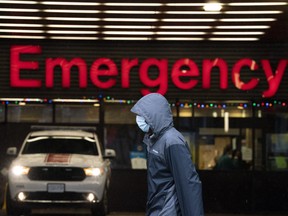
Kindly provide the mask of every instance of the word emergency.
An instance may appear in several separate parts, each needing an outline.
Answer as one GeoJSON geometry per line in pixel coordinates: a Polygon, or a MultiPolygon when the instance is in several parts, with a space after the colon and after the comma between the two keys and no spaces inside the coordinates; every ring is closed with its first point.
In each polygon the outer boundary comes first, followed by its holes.
{"type": "MultiPolygon", "coordinates": [[[[40,55],[42,51],[41,46],[29,45],[25,46],[21,45],[17,46],[15,45],[10,48],[11,59],[10,60],[10,86],[14,88],[40,88],[44,86],[48,89],[54,87],[54,79],[55,67],[60,67],[62,71],[62,88],[70,88],[71,78],[71,67],[77,67],[79,74],[79,88],[87,88],[88,84],[88,77],[92,84],[101,89],[106,89],[113,88],[119,81],[122,89],[130,89],[130,79],[132,68],[138,67],[139,78],[144,87],[140,89],[142,96],[151,92],[149,88],[157,88],[157,92],[164,95],[168,89],[168,79],[171,79],[173,85],[182,90],[191,90],[196,87],[201,80],[201,76],[198,65],[192,59],[186,58],[176,60],[173,65],[169,75],[168,66],[168,60],[164,59],[148,58],[141,62],[136,58],[131,59],[125,58],[121,59],[121,65],[119,69],[115,62],[109,58],[99,58],[95,60],[89,68],[85,60],[79,57],[68,60],[61,57],[45,59],[45,81],[38,78],[24,78],[20,75],[24,70],[35,71],[39,70],[39,62],[35,61],[25,61],[21,60],[21,55],[32,54],[40,55]],[[149,75],[149,70],[152,66],[157,68],[157,77],[152,79],[149,75]]],[[[262,97],[269,98],[276,94],[287,66],[288,59],[280,59],[276,69],[277,70],[273,71],[270,61],[266,59],[257,62],[249,58],[244,58],[237,61],[233,66],[231,72],[231,78],[232,82],[236,88],[243,91],[252,90],[259,84],[260,79],[251,73],[250,80],[241,80],[241,71],[248,68],[252,72],[257,70],[261,67],[265,75],[268,88],[262,92],[262,97]]],[[[202,88],[207,89],[211,88],[211,77],[212,69],[217,68],[219,71],[219,88],[225,91],[228,87],[228,79],[229,75],[227,62],[223,59],[217,58],[215,59],[204,59],[202,62],[202,88]]]]}

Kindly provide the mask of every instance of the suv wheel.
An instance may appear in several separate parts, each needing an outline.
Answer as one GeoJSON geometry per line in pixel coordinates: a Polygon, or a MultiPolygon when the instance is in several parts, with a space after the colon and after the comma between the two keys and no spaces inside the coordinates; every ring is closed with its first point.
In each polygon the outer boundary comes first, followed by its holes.
{"type": "Polygon", "coordinates": [[[96,205],[92,207],[91,211],[93,216],[105,216],[109,213],[108,206],[108,200],[107,189],[105,189],[103,195],[103,197],[100,203],[94,204],[96,205]]]}
{"type": "Polygon", "coordinates": [[[26,216],[31,214],[31,210],[27,208],[23,207],[19,207],[16,202],[12,200],[10,194],[10,190],[8,186],[7,185],[6,192],[6,212],[7,216],[26,216]]]}

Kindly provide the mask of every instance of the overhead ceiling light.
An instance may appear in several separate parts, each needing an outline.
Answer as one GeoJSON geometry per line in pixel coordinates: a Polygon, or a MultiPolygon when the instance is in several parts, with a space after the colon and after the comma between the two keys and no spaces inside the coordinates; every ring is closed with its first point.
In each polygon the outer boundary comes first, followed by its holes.
{"type": "Polygon", "coordinates": [[[45,9],[44,12],[51,13],[76,13],[74,14],[80,13],[93,14],[100,13],[100,11],[98,10],[68,10],[64,9],[66,10],[52,9],[45,9]]]}
{"type": "Polygon", "coordinates": [[[203,38],[187,37],[159,37],[155,38],[155,40],[168,41],[200,41],[205,39],[203,38]]]}
{"type": "Polygon", "coordinates": [[[65,40],[96,40],[100,38],[97,37],[84,37],[76,36],[78,37],[64,36],[52,36],[48,38],[50,39],[65,40]]]}
{"type": "Polygon", "coordinates": [[[107,40],[151,40],[151,38],[147,37],[105,37],[102,39],[107,40]]]}
{"type": "Polygon", "coordinates": [[[163,4],[161,3],[137,3],[133,2],[129,3],[118,2],[120,3],[114,2],[116,3],[111,2],[109,3],[102,3],[106,6],[124,6],[124,7],[128,6],[132,6],[136,7],[141,6],[163,6],[163,4]]]}
{"type": "Polygon", "coordinates": [[[222,9],[222,5],[220,3],[214,2],[209,2],[211,3],[206,3],[203,7],[204,10],[207,11],[220,11],[222,9]]]}
{"type": "Polygon", "coordinates": [[[189,14],[187,15],[192,14],[198,15],[197,14],[201,15],[210,14],[218,14],[221,12],[217,11],[204,11],[206,12],[200,11],[166,11],[163,13],[168,14],[186,14],[184,15],[189,14]]]}
{"type": "Polygon", "coordinates": [[[5,12],[37,12],[41,11],[39,9],[35,9],[21,8],[0,8],[0,11],[5,12]]]}
{"type": "Polygon", "coordinates": [[[74,17],[47,17],[44,19],[48,20],[52,20],[56,21],[54,20],[63,21],[98,21],[101,19],[97,18],[90,18],[74,17]]]}
{"type": "Polygon", "coordinates": [[[274,6],[287,5],[288,3],[286,2],[275,2],[272,1],[268,2],[241,2],[229,3],[226,5],[233,6],[274,6]]]}
{"type": "Polygon", "coordinates": [[[105,10],[107,11],[103,11],[103,13],[110,14],[160,14],[160,11],[147,11],[131,10],[126,11],[128,10],[105,10]]]}
{"type": "Polygon", "coordinates": [[[159,26],[159,29],[210,29],[213,27],[211,26],[187,26],[177,25],[173,26],[169,25],[171,26],[159,26]]]}
{"type": "Polygon", "coordinates": [[[107,29],[153,29],[157,28],[155,26],[147,25],[142,25],[144,26],[140,25],[104,25],[103,27],[107,29]]]}
{"type": "Polygon", "coordinates": [[[271,27],[267,25],[242,25],[238,26],[240,25],[235,25],[231,26],[227,25],[229,26],[217,26],[214,28],[219,29],[267,29],[271,27]]]}
{"type": "Polygon", "coordinates": [[[279,14],[284,12],[282,11],[271,11],[273,10],[269,11],[263,11],[259,10],[261,11],[226,11],[223,13],[228,14],[279,14]]]}
{"type": "Polygon", "coordinates": [[[106,99],[104,97],[104,102],[111,103],[126,103],[127,100],[123,100],[113,99],[112,100],[106,99]]]}
{"type": "Polygon", "coordinates": [[[265,22],[274,21],[277,19],[273,18],[228,18],[226,19],[220,19],[221,22],[265,22]]]}
{"type": "Polygon", "coordinates": [[[224,130],[225,132],[229,132],[229,112],[224,112],[224,130]]]}
{"type": "Polygon", "coordinates": [[[70,102],[74,103],[72,102],[88,103],[92,103],[99,102],[99,100],[95,99],[53,99],[53,102],[70,102]]]}
{"type": "Polygon", "coordinates": [[[258,38],[245,38],[247,37],[243,38],[239,37],[235,38],[212,38],[214,37],[210,38],[207,40],[214,41],[256,41],[260,39],[258,38]]]}
{"type": "Polygon", "coordinates": [[[0,32],[7,33],[42,33],[45,31],[41,30],[35,30],[19,29],[0,29],[0,32]]]}
{"type": "Polygon", "coordinates": [[[12,39],[10,38],[19,39],[44,39],[47,37],[43,36],[34,36],[28,35],[30,36],[20,35],[0,35],[0,38],[5,38],[12,39]]]}
{"type": "Polygon", "coordinates": [[[94,29],[95,28],[99,28],[99,26],[97,25],[74,25],[58,24],[48,24],[47,27],[52,28],[90,28],[94,29]]]}
{"type": "MultiPolygon", "coordinates": [[[[36,34],[38,38],[52,38],[53,34],[72,34],[70,39],[80,39],[81,35],[87,34],[86,38],[90,40],[95,39],[105,39],[103,37],[97,38],[98,30],[101,27],[101,35],[103,30],[105,38],[117,38],[121,40],[157,40],[158,35],[162,40],[172,40],[176,38],[180,40],[188,40],[190,36],[206,34],[205,29],[214,29],[216,32],[207,31],[207,34],[214,35],[215,40],[240,40],[258,40],[262,38],[254,38],[253,34],[255,36],[264,34],[261,29],[266,29],[270,28],[267,22],[276,21],[276,14],[285,13],[284,9],[273,7],[272,9],[260,6],[287,6],[288,2],[279,0],[258,2],[248,1],[232,1],[232,3],[216,3],[205,4],[205,0],[201,3],[161,3],[157,2],[153,3],[135,3],[131,1],[126,3],[116,2],[109,2],[103,3],[87,0],[73,0],[72,2],[68,0],[46,0],[42,1],[16,0],[0,0],[0,12],[16,12],[16,16],[2,13],[0,16],[0,32],[7,33],[1,38],[32,38],[36,34]],[[210,9],[203,11],[198,11],[201,7],[214,4],[223,6],[228,6],[231,10],[225,11],[210,9]],[[218,14],[221,13],[226,14],[227,18],[218,18],[215,16],[205,16],[204,19],[198,19],[188,18],[193,14],[218,14]],[[42,17],[34,16],[35,11],[37,16],[39,11],[46,12],[42,17]],[[102,17],[98,17],[96,13],[113,14],[102,17]],[[219,22],[228,22],[221,25],[213,27],[211,25],[219,22]],[[105,23],[111,25],[100,25],[99,21],[106,21],[105,23]],[[152,14],[164,13],[160,18],[152,14]],[[242,19],[237,19],[237,14],[243,14],[242,19]],[[41,37],[44,31],[51,35],[41,37]],[[156,8],[164,6],[166,10],[159,10],[156,8]],[[217,35],[228,35],[220,38],[216,39],[217,35]],[[237,39],[229,35],[239,35],[237,39]],[[98,9],[97,5],[105,6],[103,8],[98,9]],[[234,8],[240,6],[239,11],[234,8]],[[76,7],[82,10],[73,10],[76,7]],[[28,33],[23,36],[19,33],[28,33]],[[182,14],[187,14],[187,16],[179,16],[182,14]],[[106,5],[109,10],[104,10],[106,5]],[[84,6],[83,10],[78,6],[84,6]],[[253,11],[249,11],[249,5],[253,11]],[[130,14],[136,14],[132,18],[130,14]],[[169,39],[164,36],[170,35],[169,39]],[[171,14],[165,17],[164,14],[171,14]],[[68,7],[68,11],[63,9],[68,7]],[[47,27],[43,30],[39,28],[47,27]],[[112,32],[112,37],[108,36],[112,32]],[[51,6],[42,6],[44,5],[53,5],[51,6]],[[37,23],[31,24],[25,22],[37,23]],[[16,8],[17,4],[21,5],[16,8]],[[254,14],[258,15],[258,19],[254,14]],[[149,35],[157,35],[153,37],[149,35]],[[234,30],[238,32],[231,32],[234,30]],[[31,33],[32,36],[27,35],[31,33]],[[140,36],[144,33],[143,37],[140,36]]],[[[209,40],[204,37],[200,39],[209,40]]],[[[58,39],[62,35],[57,35],[58,39]]]]}
{"type": "Polygon", "coordinates": [[[107,34],[110,35],[108,34],[117,35],[152,35],[155,33],[151,31],[104,31],[103,34],[107,34]]]}
{"type": "Polygon", "coordinates": [[[245,32],[241,31],[243,32],[214,32],[211,34],[216,35],[262,35],[265,33],[263,32],[245,32]]]}
{"type": "Polygon", "coordinates": [[[196,6],[196,7],[200,6],[204,6],[206,4],[202,3],[168,3],[164,5],[169,6],[174,6],[172,7],[177,6],[181,6],[179,7],[186,6],[196,6]]]}
{"type": "Polygon", "coordinates": [[[188,19],[190,18],[186,19],[184,18],[180,19],[170,18],[166,18],[168,19],[163,19],[160,21],[167,22],[214,22],[217,20],[215,19],[188,19]]]}
{"type": "Polygon", "coordinates": [[[43,25],[41,24],[32,24],[24,23],[26,24],[22,23],[0,23],[0,26],[5,27],[43,27],[43,25]]]}
{"type": "Polygon", "coordinates": [[[0,101],[12,101],[16,102],[14,101],[19,101],[24,102],[22,101],[31,102],[43,102],[43,99],[37,98],[0,98],[0,101]]]}
{"type": "Polygon", "coordinates": [[[0,16],[0,19],[12,19],[27,20],[38,20],[42,19],[41,17],[31,16],[0,16]]]}
{"type": "Polygon", "coordinates": [[[204,35],[207,33],[203,32],[176,32],[172,31],[174,32],[169,31],[166,31],[162,32],[156,32],[157,35],[204,35]]]}
{"type": "Polygon", "coordinates": [[[102,20],[110,22],[157,22],[158,20],[159,19],[149,18],[105,18],[102,20]]]}
{"type": "Polygon", "coordinates": [[[21,0],[23,1],[18,1],[4,0],[0,0],[0,3],[17,4],[38,4],[38,2],[36,1],[25,1],[21,0]]]}
{"type": "Polygon", "coordinates": [[[95,31],[75,31],[59,30],[50,30],[46,32],[49,34],[96,34],[99,32],[95,31]]]}
{"type": "Polygon", "coordinates": [[[62,6],[67,5],[65,6],[69,5],[68,6],[74,5],[72,6],[96,6],[100,5],[100,3],[92,2],[81,2],[83,1],[79,2],[67,1],[66,2],[60,1],[42,1],[41,4],[48,5],[64,5],[62,6]]]}

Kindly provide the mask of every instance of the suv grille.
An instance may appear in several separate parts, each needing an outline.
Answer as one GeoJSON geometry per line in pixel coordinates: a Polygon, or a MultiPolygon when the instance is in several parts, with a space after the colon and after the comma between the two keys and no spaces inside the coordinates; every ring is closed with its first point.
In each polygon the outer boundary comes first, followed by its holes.
{"type": "Polygon", "coordinates": [[[28,193],[27,194],[27,200],[35,200],[40,202],[44,200],[44,201],[48,201],[48,200],[52,202],[53,201],[87,201],[86,197],[87,197],[88,194],[84,193],[71,192],[59,193],[38,192],[30,192],[28,193]]]}
{"type": "Polygon", "coordinates": [[[53,181],[81,181],[85,179],[86,177],[84,170],[82,168],[70,167],[31,167],[27,177],[31,180],[46,181],[44,180],[53,181]]]}

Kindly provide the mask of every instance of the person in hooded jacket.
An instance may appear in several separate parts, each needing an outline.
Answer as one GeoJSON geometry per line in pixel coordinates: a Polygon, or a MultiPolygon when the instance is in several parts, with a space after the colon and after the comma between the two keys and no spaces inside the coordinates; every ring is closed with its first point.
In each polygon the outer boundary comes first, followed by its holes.
{"type": "Polygon", "coordinates": [[[141,130],[145,133],[143,141],[147,146],[147,175],[148,189],[146,211],[146,216],[200,216],[204,215],[202,195],[202,184],[197,173],[194,165],[192,161],[188,145],[181,133],[173,126],[173,118],[170,106],[165,97],[157,93],[151,93],[141,98],[132,108],[131,111],[136,114],[136,122],[141,130]]]}

